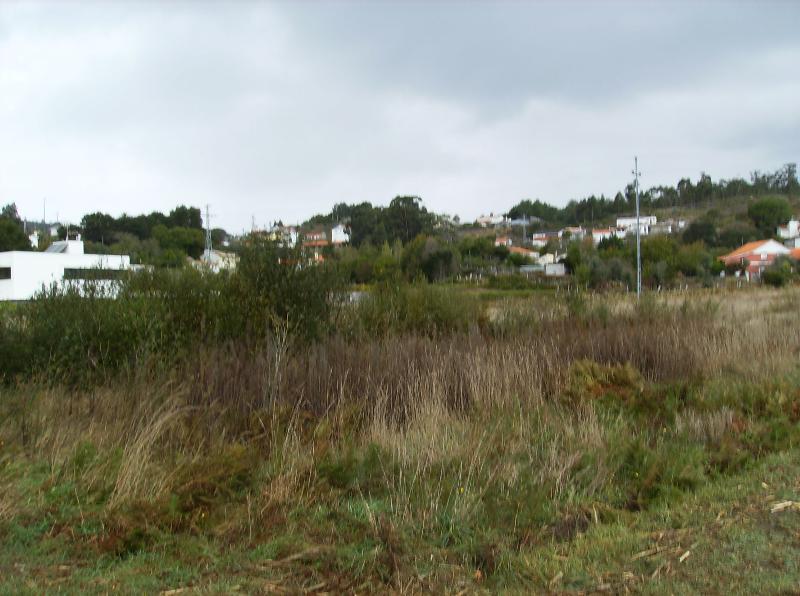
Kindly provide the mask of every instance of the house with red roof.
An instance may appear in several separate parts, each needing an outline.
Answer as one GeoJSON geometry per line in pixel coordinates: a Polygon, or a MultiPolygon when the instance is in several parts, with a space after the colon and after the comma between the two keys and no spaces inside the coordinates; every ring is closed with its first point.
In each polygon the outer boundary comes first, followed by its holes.
{"type": "Polygon", "coordinates": [[[777,241],[771,240],[761,240],[747,243],[730,253],[718,258],[727,266],[742,266],[748,278],[759,277],[766,268],[773,264],[776,259],[781,256],[793,256],[793,251],[777,241]]]}

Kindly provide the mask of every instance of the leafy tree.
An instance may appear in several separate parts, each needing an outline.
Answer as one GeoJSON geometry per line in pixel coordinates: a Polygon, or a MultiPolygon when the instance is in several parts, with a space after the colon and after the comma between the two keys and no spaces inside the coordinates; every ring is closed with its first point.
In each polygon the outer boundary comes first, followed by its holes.
{"type": "Polygon", "coordinates": [[[112,216],[100,212],[96,212],[85,215],[81,221],[81,226],[85,240],[87,240],[108,245],[112,244],[115,239],[116,221],[112,216]]]}
{"type": "Polygon", "coordinates": [[[790,205],[787,200],[779,197],[765,197],[751,204],[748,208],[748,215],[754,224],[764,235],[771,236],[775,234],[778,226],[786,223],[792,217],[792,210],[790,205]]]}
{"type": "Polygon", "coordinates": [[[432,218],[425,208],[421,206],[421,198],[414,196],[399,196],[392,200],[385,213],[385,226],[390,240],[399,239],[404,243],[409,242],[423,232],[429,232],[431,228],[432,218]]]}
{"type": "Polygon", "coordinates": [[[683,241],[688,244],[701,241],[708,246],[714,246],[717,241],[717,233],[716,226],[707,219],[698,220],[689,224],[683,234],[683,241]]]}
{"type": "Polygon", "coordinates": [[[200,209],[181,205],[172,210],[169,214],[168,219],[170,227],[179,227],[195,229],[203,229],[203,222],[200,209]]]}
{"type": "Polygon", "coordinates": [[[547,222],[557,222],[561,220],[561,214],[559,209],[537,199],[532,202],[527,199],[521,201],[509,210],[507,214],[508,218],[516,219],[526,217],[531,218],[535,217],[547,222]]]}
{"type": "Polygon", "coordinates": [[[16,220],[12,218],[4,216],[0,218],[0,252],[5,251],[23,251],[32,250],[29,238],[24,232],[21,224],[16,220]]]}
{"type": "Polygon", "coordinates": [[[711,255],[707,252],[701,243],[681,246],[674,258],[675,268],[681,273],[686,276],[692,277],[704,275],[710,268],[712,259],[711,255]]]}
{"type": "Polygon", "coordinates": [[[748,223],[736,223],[721,230],[719,233],[716,244],[718,246],[732,249],[748,242],[756,240],[760,236],[759,232],[755,227],[748,223]]]}
{"type": "Polygon", "coordinates": [[[170,249],[180,251],[194,258],[198,258],[202,255],[205,244],[205,240],[204,235],[201,229],[181,227],[167,228],[161,225],[153,228],[153,236],[158,242],[162,249],[168,250],[170,249]]]}
{"type": "Polygon", "coordinates": [[[0,218],[8,219],[21,224],[21,219],[18,213],[16,204],[12,202],[12,203],[5,205],[0,212],[0,218]]]}
{"type": "Polygon", "coordinates": [[[232,278],[233,294],[236,303],[241,305],[241,315],[252,335],[257,338],[263,338],[275,334],[279,338],[284,333],[302,340],[310,340],[320,336],[329,328],[336,305],[340,303],[341,275],[336,269],[324,264],[306,267],[297,266],[302,260],[302,248],[290,248],[256,235],[247,239],[242,248],[239,264],[232,278]]]}
{"type": "Polygon", "coordinates": [[[625,243],[620,237],[616,236],[611,236],[606,238],[601,239],[598,245],[598,251],[603,252],[618,252],[623,251],[625,247],[625,243]]]}

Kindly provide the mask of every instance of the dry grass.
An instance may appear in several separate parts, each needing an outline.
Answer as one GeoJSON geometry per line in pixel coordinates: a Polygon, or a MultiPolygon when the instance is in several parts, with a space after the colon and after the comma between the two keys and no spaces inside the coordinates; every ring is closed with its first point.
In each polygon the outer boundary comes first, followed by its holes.
{"type": "MultiPolygon", "coordinates": [[[[724,448],[757,419],[737,413],[736,404],[706,405],[708,387],[720,378],[765,386],[795,370],[800,347],[796,290],[689,297],[671,295],[638,307],[629,299],[591,297],[582,311],[537,319],[529,328],[498,334],[478,331],[438,338],[410,335],[352,342],[336,337],[293,351],[284,340],[255,347],[235,344],[205,349],[169,377],[138,374],[125,382],[80,394],[34,384],[4,393],[3,409],[13,414],[0,421],[0,440],[33,461],[48,461],[51,485],[69,477],[84,492],[101,491],[101,515],[118,516],[132,507],[155,507],[166,520],[165,507],[178,508],[163,525],[173,531],[204,532],[211,517],[219,540],[259,543],[280,528],[306,533],[311,544],[331,546],[347,538],[289,518],[292,511],[348,518],[357,530],[336,528],[336,532],[369,533],[381,554],[359,564],[380,570],[394,590],[425,588],[406,567],[414,555],[403,549],[404,539],[470,546],[458,559],[493,573],[495,548],[522,548],[545,537],[568,540],[608,508],[639,510],[666,491],[693,485],[699,475],[690,463],[676,462],[687,441],[696,452],[724,448]],[[95,455],[75,465],[82,445],[91,445],[95,455]],[[499,532],[483,541],[479,521],[499,532]],[[744,303],[734,307],[725,303],[732,297],[744,303]],[[683,404],[690,392],[697,403],[683,404]]],[[[0,522],[32,512],[15,497],[13,482],[0,475],[0,522]]],[[[775,403],[785,412],[798,396],[776,392],[775,403]]]]}

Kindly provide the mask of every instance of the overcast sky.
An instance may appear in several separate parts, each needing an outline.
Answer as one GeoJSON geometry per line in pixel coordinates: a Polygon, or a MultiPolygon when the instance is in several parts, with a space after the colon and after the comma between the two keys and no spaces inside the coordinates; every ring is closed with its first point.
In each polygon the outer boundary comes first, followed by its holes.
{"type": "Polygon", "coordinates": [[[680,177],[707,171],[714,179],[748,175],[752,169],[773,170],[790,161],[800,161],[800,2],[558,2],[281,3],[73,2],[35,4],[0,1],[0,204],[16,202],[23,217],[40,220],[45,196],[49,218],[77,222],[85,212],[138,213],[211,203],[212,223],[235,232],[278,219],[293,223],[340,202],[386,203],[397,194],[420,195],[429,209],[473,219],[481,213],[502,212],[523,198],[540,198],[557,205],[594,193],[612,195],[629,181],[634,153],[639,155],[644,185],[675,184],[680,177]]]}

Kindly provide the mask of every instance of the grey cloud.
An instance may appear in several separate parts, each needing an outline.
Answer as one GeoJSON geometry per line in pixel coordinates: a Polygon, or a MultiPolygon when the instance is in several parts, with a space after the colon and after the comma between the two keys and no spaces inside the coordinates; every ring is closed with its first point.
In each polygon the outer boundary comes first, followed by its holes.
{"type": "Polygon", "coordinates": [[[38,215],[44,195],[71,219],[96,209],[138,211],[172,208],[176,202],[211,203],[219,223],[237,231],[249,225],[251,213],[258,221],[302,219],[339,201],[387,201],[396,193],[421,194],[431,208],[470,217],[487,210],[501,211],[523,197],[540,197],[558,204],[593,192],[611,194],[626,184],[633,153],[643,156],[647,184],[671,183],[705,169],[714,176],[731,177],[797,160],[800,39],[796,35],[800,9],[796,3],[353,3],[73,3],[0,5],[0,202],[15,200],[23,210],[38,215]]]}

